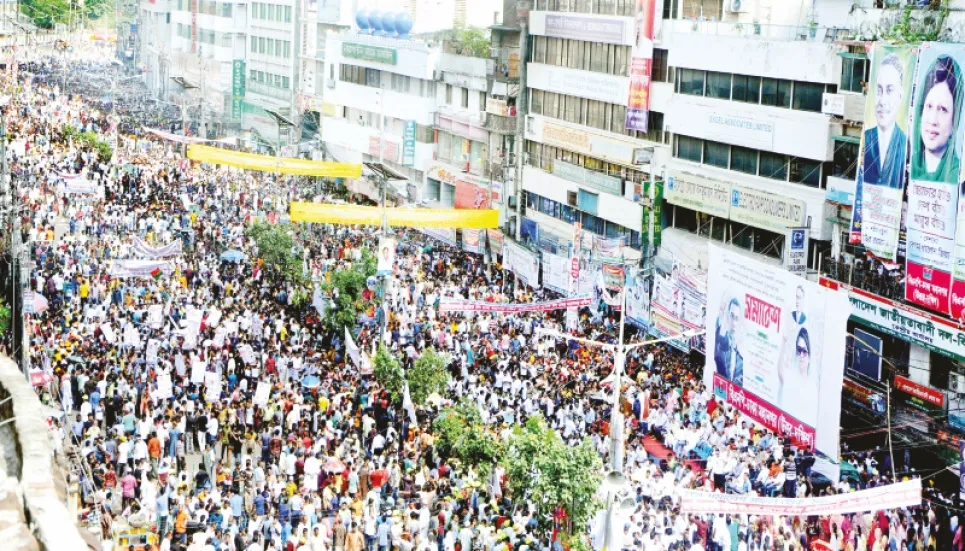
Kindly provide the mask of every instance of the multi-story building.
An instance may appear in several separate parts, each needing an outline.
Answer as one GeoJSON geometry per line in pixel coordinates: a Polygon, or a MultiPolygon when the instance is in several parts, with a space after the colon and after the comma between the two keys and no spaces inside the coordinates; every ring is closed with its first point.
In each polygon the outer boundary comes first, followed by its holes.
{"type": "Polygon", "coordinates": [[[408,179],[413,189],[407,191],[410,198],[416,199],[427,168],[435,153],[433,133],[437,110],[437,83],[434,77],[439,64],[440,49],[406,37],[407,28],[400,28],[400,36],[381,36],[370,32],[368,15],[361,19],[362,29],[327,33],[324,57],[324,104],[326,115],[322,123],[322,137],[328,155],[342,162],[377,162],[381,160],[408,179]],[[411,139],[409,151],[404,150],[405,135],[407,128],[411,139]]]}
{"type": "MultiPolygon", "coordinates": [[[[300,0],[273,0],[269,2],[252,2],[249,6],[250,13],[247,19],[246,36],[247,41],[245,101],[259,107],[271,109],[290,118],[294,116],[300,64],[299,51],[301,26],[300,17],[307,17],[307,9],[300,0]]],[[[265,140],[273,142],[279,139],[279,128],[276,121],[261,111],[249,111],[244,113],[243,128],[254,131],[265,140]]],[[[282,129],[282,136],[289,129],[282,129]]]]}

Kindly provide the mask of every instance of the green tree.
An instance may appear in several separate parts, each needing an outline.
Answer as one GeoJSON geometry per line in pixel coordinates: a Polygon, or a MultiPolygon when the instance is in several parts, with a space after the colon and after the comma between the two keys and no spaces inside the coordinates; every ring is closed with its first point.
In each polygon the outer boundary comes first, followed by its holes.
{"type": "Polygon", "coordinates": [[[302,261],[294,236],[294,227],[290,224],[281,224],[273,225],[257,222],[248,225],[247,234],[255,241],[259,257],[264,260],[264,267],[267,273],[276,274],[286,281],[295,284],[304,283],[304,277],[302,261]]]}
{"type": "Polygon", "coordinates": [[[395,357],[384,345],[381,344],[373,360],[373,374],[375,379],[390,395],[395,403],[401,400],[405,374],[399,362],[395,357]]]}
{"type": "Polygon", "coordinates": [[[487,35],[485,30],[477,27],[470,27],[463,29],[459,29],[447,32],[448,39],[458,44],[458,49],[462,55],[488,59],[490,56],[490,40],[487,35]]]}
{"type": "Polygon", "coordinates": [[[435,444],[438,453],[445,458],[455,457],[467,465],[477,467],[482,475],[488,474],[494,465],[498,463],[503,453],[502,443],[498,436],[485,426],[476,405],[467,398],[455,405],[444,408],[432,423],[434,433],[436,437],[435,444]]]}
{"type": "Polygon", "coordinates": [[[544,531],[551,523],[551,515],[557,506],[562,506],[575,530],[582,530],[591,517],[603,506],[594,497],[602,480],[602,463],[599,455],[587,439],[577,446],[568,446],[555,430],[551,429],[540,415],[528,418],[525,425],[515,427],[507,445],[502,464],[506,471],[508,484],[516,501],[532,503],[536,506],[538,523],[544,531]]]}
{"type": "Polygon", "coordinates": [[[430,394],[444,391],[449,381],[450,377],[446,367],[447,358],[430,346],[416,360],[407,375],[410,389],[410,396],[414,405],[423,406],[430,394]]]}
{"type": "Polygon", "coordinates": [[[368,305],[363,298],[363,293],[367,285],[368,278],[375,275],[377,263],[373,254],[367,249],[363,249],[361,260],[353,263],[350,267],[343,267],[337,270],[332,274],[331,279],[322,286],[323,290],[331,296],[338,290],[338,298],[333,300],[333,308],[328,312],[324,321],[328,329],[334,331],[342,331],[344,327],[354,328],[358,321],[358,314],[368,305]]]}

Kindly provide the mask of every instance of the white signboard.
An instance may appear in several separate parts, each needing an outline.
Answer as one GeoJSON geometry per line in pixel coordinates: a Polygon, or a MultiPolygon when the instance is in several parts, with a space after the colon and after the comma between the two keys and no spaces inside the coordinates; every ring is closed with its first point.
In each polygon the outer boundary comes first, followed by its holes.
{"type": "Polygon", "coordinates": [[[504,240],[503,253],[503,260],[504,268],[511,271],[527,285],[531,287],[539,287],[539,261],[534,253],[515,243],[508,240],[504,240]]]}
{"type": "Polygon", "coordinates": [[[158,374],[157,381],[157,386],[156,397],[159,399],[167,399],[173,397],[173,390],[171,376],[167,373],[158,374]]]}
{"type": "Polygon", "coordinates": [[[268,382],[263,381],[258,383],[254,396],[253,403],[260,406],[267,406],[270,394],[271,386],[268,382]]]}

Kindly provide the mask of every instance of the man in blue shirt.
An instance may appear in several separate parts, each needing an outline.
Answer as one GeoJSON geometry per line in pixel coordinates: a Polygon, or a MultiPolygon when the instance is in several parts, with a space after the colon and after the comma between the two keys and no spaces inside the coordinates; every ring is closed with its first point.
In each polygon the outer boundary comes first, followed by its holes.
{"type": "Polygon", "coordinates": [[[244,502],[242,496],[238,493],[230,490],[229,495],[229,503],[231,510],[232,516],[236,524],[243,529],[245,528],[244,509],[244,502]]]}

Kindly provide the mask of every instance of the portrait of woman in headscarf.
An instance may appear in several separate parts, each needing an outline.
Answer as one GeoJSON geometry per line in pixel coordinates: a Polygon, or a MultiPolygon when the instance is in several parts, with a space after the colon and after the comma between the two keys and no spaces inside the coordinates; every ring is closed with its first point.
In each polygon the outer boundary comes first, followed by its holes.
{"type": "Polygon", "coordinates": [[[960,158],[956,150],[955,140],[958,128],[963,98],[960,67],[950,56],[941,55],[932,64],[919,85],[921,92],[918,96],[914,146],[911,168],[911,180],[953,183],[958,183],[960,168],[960,158]]]}

